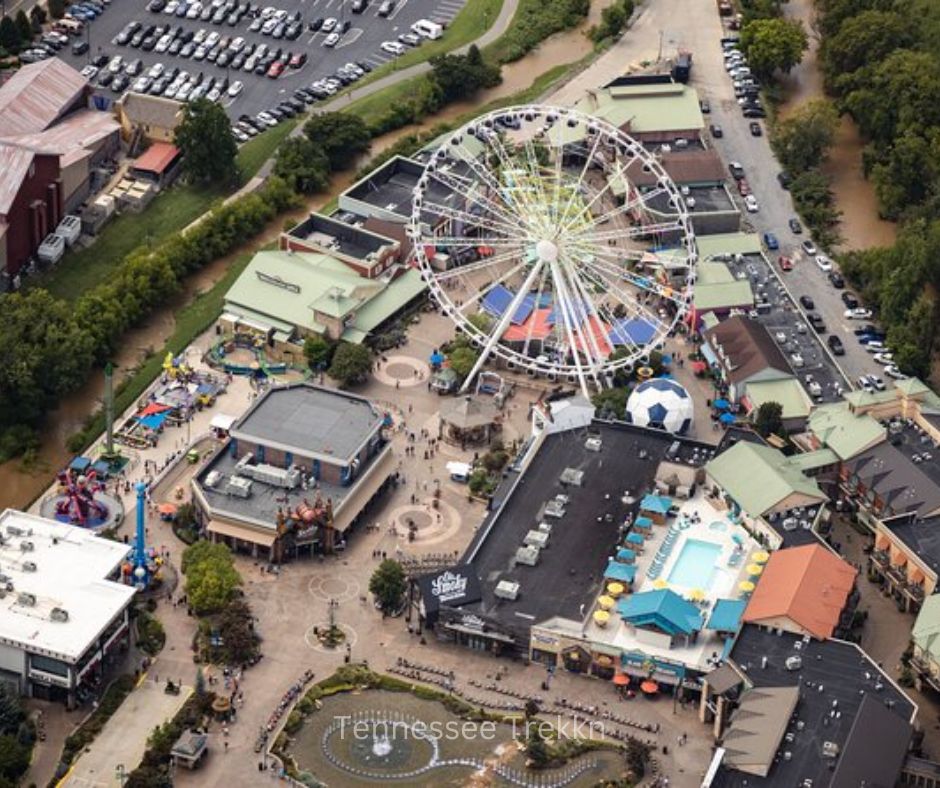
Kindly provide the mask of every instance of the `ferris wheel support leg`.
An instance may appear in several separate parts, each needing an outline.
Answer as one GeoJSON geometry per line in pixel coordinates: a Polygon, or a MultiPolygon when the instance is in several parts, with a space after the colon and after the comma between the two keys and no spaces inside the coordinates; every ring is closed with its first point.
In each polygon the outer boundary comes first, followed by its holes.
{"type": "Polygon", "coordinates": [[[532,267],[523,284],[519,289],[487,340],[480,353],[479,357],[464,381],[460,389],[460,393],[466,392],[470,385],[485,363],[494,346],[499,342],[502,335],[527,294],[531,289],[533,283],[544,265],[544,260],[540,260],[532,267]]]}

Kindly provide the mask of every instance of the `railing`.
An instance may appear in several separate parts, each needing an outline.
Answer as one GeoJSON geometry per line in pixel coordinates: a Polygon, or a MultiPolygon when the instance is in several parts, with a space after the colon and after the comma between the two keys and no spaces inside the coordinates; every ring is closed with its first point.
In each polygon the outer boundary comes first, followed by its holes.
{"type": "Polygon", "coordinates": [[[889,557],[887,551],[881,550],[874,550],[871,554],[871,558],[873,562],[881,566],[888,565],[889,557]]]}

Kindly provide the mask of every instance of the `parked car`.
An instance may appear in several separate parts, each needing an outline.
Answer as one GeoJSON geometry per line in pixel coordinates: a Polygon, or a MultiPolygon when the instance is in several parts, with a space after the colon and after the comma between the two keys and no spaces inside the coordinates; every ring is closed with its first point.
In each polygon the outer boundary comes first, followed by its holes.
{"type": "Polygon", "coordinates": [[[762,136],[762,129],[759,123],[753,120],[749,125],[750,132],[752,136],[757,137],[762,136]]]}
{"type": "Polygon", "coordinates": [[[815,255],[815,260],[816,264],[822,271],[827,273],[833,269],[833,265],[831,260],[825,255],[815,255]]]}
{"type": "Polygon", "coordinates": [[[332,32],[326,37],[323,42],[323,46],[331,48],[336,46],[340,39],[340,35],[336,32],[332,32]]]}
{"type": "Polygon", "coordinates": [[[791,182],[792,182],[792,178],[787,172],[782,171],[777,174],[777,179],[780,185],[784,190],[788,190],[791,182]]]}
{"type": "Polygon", "coordinates": [[[810,296],[806,295],[802,295],[798,298],[800,303],[806,310],[811,310],[815,309],[815,305],[813,300],[810,296]]]}
{"type": "Polygon", "coordinates": [[[801,224],[798,219],[794,217],[789,220],[788,223],[790,230],[795,234],[801,234],[803,229],[801,224]]]}
{"type": "Polygon", "coordinates": [[[829,280],[832,286],[836,289],[843,289],[845,286],[845,281],[843,276],[838,272],[833,270],[833,271],[829,273],[829,280]]]}
{"type": "Polygon", "coordinates": [[[765,232],[763,236],[764,243],[768,250],[774,251],[779,250],[779,242],[777,238],[774,233],[770,232],[765,232]]]}
{"type": "Polygon", "coordinates": [[[849,319],[870,319],[873,315],[872,311],[869,309],[861,307],[854,308],[845,310],[844,316],[849,319]]]}
{"type": "Polygon", "coordinates": [[[778,259],[778,263],[782,271],[793,271],[793,262],[791,258],[787,256],[780,256],[778,259]]]}
{"type": "Polygon", "coordinates": [[[833,355],[840,356],[845,355],[845,348],[840,338],[834,334],[830,334],[827,338],[827,343],[833,355]]]}
{"type": "Polygon", "coordinates": [[[707,99],[702,99],[700,102],[700,109],[703,114],[710,114],[711,110],[710,104],[707,99]]]}
{"type": "Polygon", "coordinates": [[[739,193],[742,197],[746,197],[751,193],[749,183],[745,178],[741,178],[741,179],[737,181],[737,186],[739,193]]]}
{"type": "Polygon", "coordinates": [[[755,213],[759,211],[759,204],[756,198],[753,194],[749,194],[744,201],[747,212],[751,213],[755,213]]]}
{"type": "Polygon", "coordinates": [[[857,297],[853,293],[846,291],[841,294],[841,298],[843,302],[847,308],[853,309],[859,306],[859,302],[857,297]]]}
{"type": "Polygon", "coordinates": [[[721,126],[717,124],[711,124],[710,129],[711,133],[714,138],[718,139],[723,137],[723,131],[721,126]]]}
{"type": "Polygon", "coordinates": [[[735,180],[739,180],[745,177],[745,172],[743,166],[739,162],[733,161],[728,164],[729,171],[735,180]]]}
{"type": "Polygon", "coordinates": [[[806,239],[801,242],[801,248],[806,255],[813,256],[817,254],[817,248],[811,239],[806,239]]]}
{"type": "Polygon", "coordinates": [[[378,11],[378,16],[383,17],[389,17],[393,12],[395,8],[395,4],[394,0],[384,0],[381,4],[378,11]]]}

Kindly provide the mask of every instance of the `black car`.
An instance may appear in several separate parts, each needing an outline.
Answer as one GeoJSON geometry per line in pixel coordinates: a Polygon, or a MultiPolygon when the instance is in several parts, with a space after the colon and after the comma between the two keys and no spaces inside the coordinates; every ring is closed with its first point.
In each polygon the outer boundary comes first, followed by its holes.
{"type": "Polygon", "coordinates": [[[311,32],[315,32],[319,31],[322,27],[325,21],[323,17],[320,17],[315,20],[309,23],[308,24],[308,30],[311,32]]]}
{"type": "Polygon", "coordinates": [[[755,121],[749,124],[750,132],[752,136],[758,137],[762,136],[762,129],[759,123],[755,121]]]}
{"type": "Polygon", "coordinates": [[[99,68],[102,68],[108,64],[109,58],[107,54],[102,53],[97,56],[91,60],[91,64],[99,68]]]}
{"type": "Polygon", "coordinates": [[[703,114],[709,114],[711,111],[709,100],[703,98],[700,102],[700,109],[703,114]]]}
{"type": "Polygon", "coordinates": [[[854,329],[853,332],[856,336],[883,336],[877,326],[873,324],[867,324],[854,329]]]}
{"type": "Polygon", "coordinates": [[[745,176],[745,172],[742,166],[736,162],[732,162],[728,164],[729,168],[729,171],[735,180],[742,180],[745,176]]]}
{"type": "Polygon", "coordinates": [[[130,78],[125,74],[118,74],[114,79],[111,85],[111,90],[115,93],[121,93],[127,88],[130,82],[130,78]]]}
{"type": "Polygon", "coordinates": [[[789,190],[790,183],[792,182],[792,178],[787,172],[782,171],[777,174],[777,179],[781,187],[785,190],[789,190]]]}
{"type": "Polygon", "coordinates": [[[145,38],[141,43],[141,48],[145,51],[152,51],[155,47],[158,40],[155,36],[152,35],[145,38]]]}
{"type": "Polygon", "coordinates": [[[834,270],[829,273],[829,280],[832,285],[835,289],[843,289],[845,286],[845,281],[842,275],[834,270]]]}
{"type": "Polygon", "coordinates": [[[166,4],[166,0],[151,0],[147,6],[147,10],[154,12],[161,12],[165,8],[166,4]]]}
{"type": "Polygon", "coordinates": [[[105,70],[100,73],[97,83],[99,87],[106,87],[110,85],[114,79],[114,75],[110,70],[105,70]]]}
{"type": "Polygon", "coordinates": [[[811,312],[807,316],[807,318],[814,330],[819,334],[826,333],[826,327],[822,318],[819,314],[811,312]]]}
{"type": "Polygon", "coordinates": [[[373,70],[371,65],[365,61],[357,61],[357,65],[364,71],[367,73],[371,72],[373,70]]]}
{"type": "Polygon", "coordinates": [[[813,299],[807,295],[802,295],[799,299],[800,304],[807,310],[813,310],[815,307],[813,299]]]}
{"type": "Polygon", "coordinates": [[[797,220],[795,217],[790,219],[788,223],[791,231],[795,234],[802,234],[802,226],[798,219],[797,220]]]}
{"type": "Polygon", "coordinates": [[[717,139],[723,137],[723,131],[721,126],[717,124],[711,124],[710,129],[712,136],[717,139]]]}
{"type": "Polygon", "coordinates": [[[288,40],[293,41],[300,37],[303,30],[302,24],[299,22],[293,22],[287,26],[284,37],[288,40]]]}
{"type": "Polygon", "coordinates": [[[76,56],[82,55],[88,52],[89,48],[89,45],[87,41],[79,41],[72,44],[72,54],[76,56]]]}
{"type": "Polygon", "coordinates": [[[351,24],[350,20],[343,20],[338,27],[336,31],[341,35],[342,35],[349,31],[351,24]]]}
{"type": "Polygon", "coordinates": [[[289,106],[294,109],[297,113],[304,111],[305,107],[305,102],[303,98],[287,98],[283,103],[289,106]]]}
{"type": "Polygon", "coordinates": [[[766,112],[764,109],[757,107],[745,107],[743,110],[743,116],[746,118],[766,118],[766,112]]]}
{"type": "Polygon", "coordinates": [[[833,355],[840,356],[845,355],[845,348],[840,338],[836,334],[832,334],[827,337],[827,343],[833,355]]]}
{"type": "Polygon", "coordinates": [[[856,296],[852,292],[846,291],[841,294],[841,299],[847,308],[854,309],[858,307],[860,302],[856,296]]]}

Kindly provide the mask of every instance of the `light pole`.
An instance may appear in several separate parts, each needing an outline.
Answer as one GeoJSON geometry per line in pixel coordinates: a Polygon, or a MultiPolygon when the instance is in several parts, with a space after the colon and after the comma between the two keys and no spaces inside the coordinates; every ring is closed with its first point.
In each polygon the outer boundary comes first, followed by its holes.
{"type": "Polygon", "coordinates": [[[122,763],[116,765],[115,772],[115,776],[118,781],[120,786],[124,786],[129,777],[125,770],[125,765],[122,763]]]}

